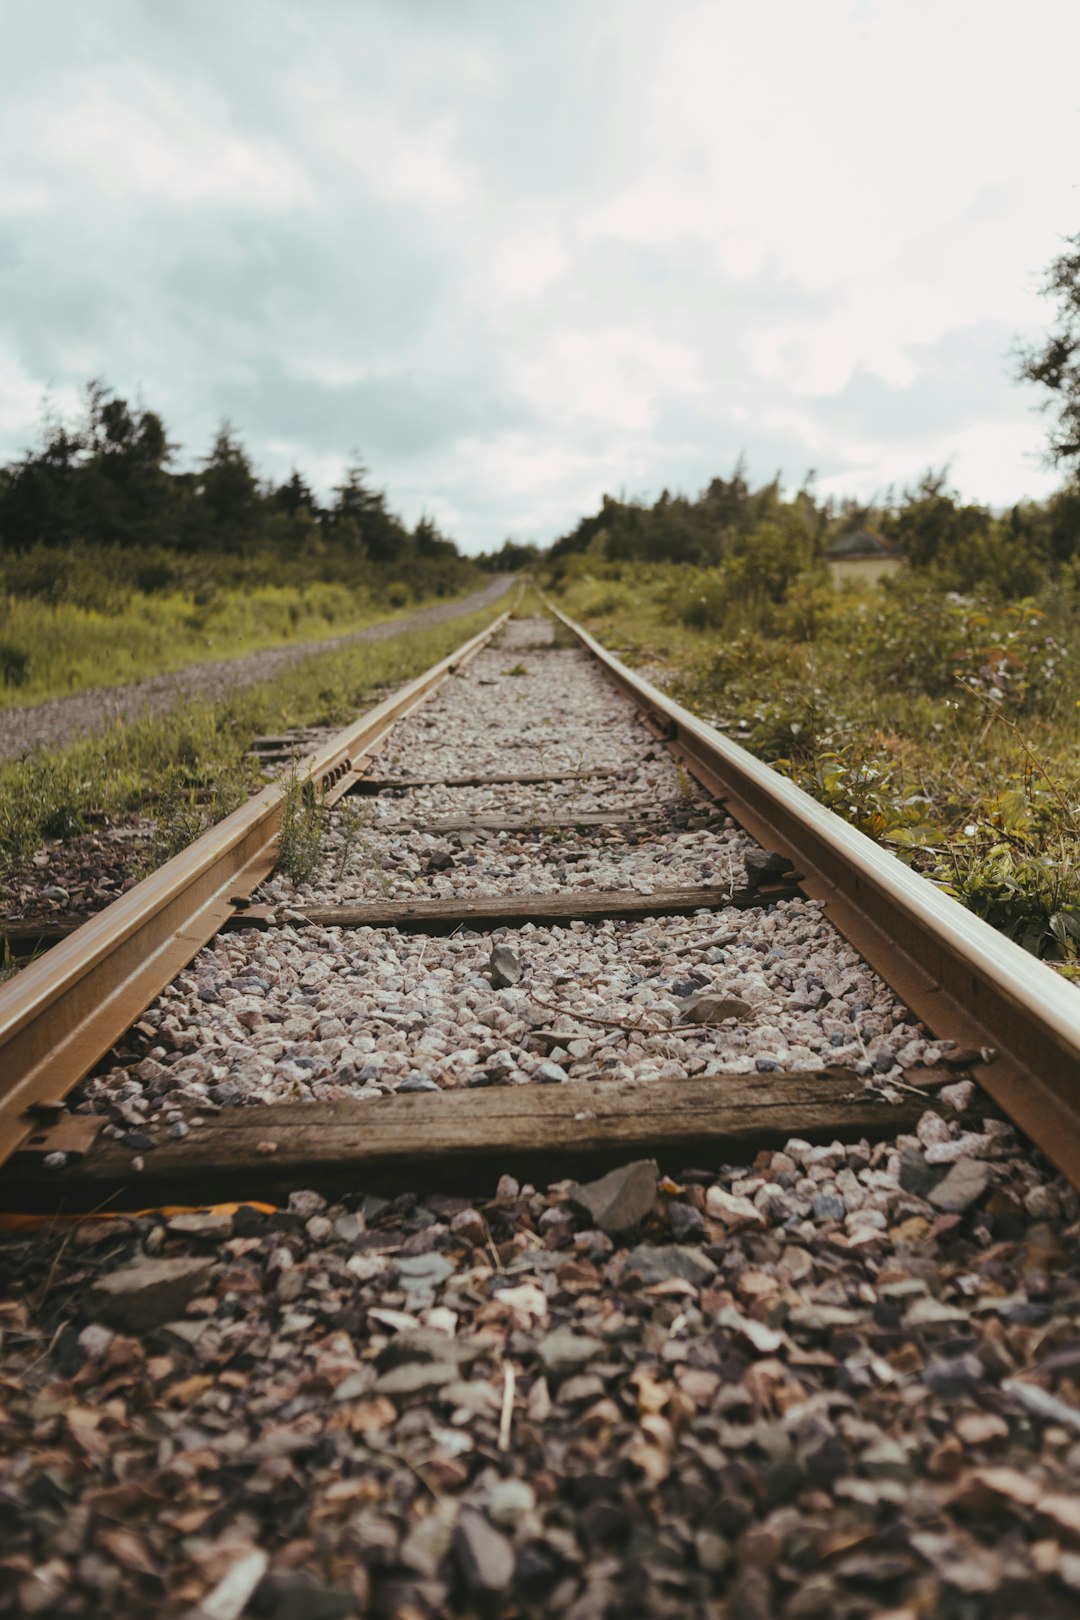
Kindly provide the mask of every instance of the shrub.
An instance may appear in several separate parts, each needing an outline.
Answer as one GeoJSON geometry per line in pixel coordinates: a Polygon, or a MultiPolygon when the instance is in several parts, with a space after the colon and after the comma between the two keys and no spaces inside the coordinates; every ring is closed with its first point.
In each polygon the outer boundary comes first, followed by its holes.
{"type": "Polygon", "coordinates": [[[28,680],[30,660],[30,654],[26,649],[9,642],[0,642],[0,685],[11,688],[18,688],[24,686],[28,680]]]}

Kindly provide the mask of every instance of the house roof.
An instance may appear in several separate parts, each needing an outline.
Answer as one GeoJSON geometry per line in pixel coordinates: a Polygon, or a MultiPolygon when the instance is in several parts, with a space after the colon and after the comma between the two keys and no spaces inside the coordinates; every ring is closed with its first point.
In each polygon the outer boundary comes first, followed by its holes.
{"type": "Polygon", "coordinates": [[[875,559],[880,560],[899,558],[899,553],[877,531],[862,529],[844,536],[829,547],[826,553],[827,558],[841,560],[875,559]]]}

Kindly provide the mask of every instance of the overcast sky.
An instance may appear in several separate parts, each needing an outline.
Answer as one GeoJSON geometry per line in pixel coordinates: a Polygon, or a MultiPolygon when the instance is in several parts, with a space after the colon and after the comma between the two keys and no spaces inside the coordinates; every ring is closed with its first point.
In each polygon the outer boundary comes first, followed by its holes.
{"type": "Polygon", "coordinates": [[[1080,3],[1050,0],[466,0],[0,0],[0,457],[35,442],[44,390],[65,410],[91,375],[160,412],[190,466],[228,415],[263,473],[285,477],[295,463],[325,492],[355,449],[409,522],[426,510],[469,551],[512,536],[547,542],[610,492],[697,491],[745,450],[752,477],[796,484],[814,467],[821,491],[869,495],[948,462],[964,495],[1000,505],[1059,483],[1039,462],[1046,431],[1031,389],[1013,381],[1015,344],[1047,330],[1053,309],[1038,293],[1045,266],[1080,223],[1080,3]]]}

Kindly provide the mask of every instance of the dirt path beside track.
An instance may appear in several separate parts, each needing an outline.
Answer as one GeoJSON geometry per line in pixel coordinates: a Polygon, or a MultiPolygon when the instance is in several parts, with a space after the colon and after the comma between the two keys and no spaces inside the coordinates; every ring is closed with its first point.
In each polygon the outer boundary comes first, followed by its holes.
{"type": "Polygon", "coordinates": [[[511,576],[496,576],[487,587],[464,598],[437,603],[407,616],[375,623],[349,635],[267,649],[241,657],[204,662],[135,683],[86,691],[33,706],[0,712],[0,760],[15,758],[37,748],[56,748],[81,735],[101,729],[118,720],[129,720],[144,712],[161,712],[187,700],[219,697],[225,688],[241,688],[276,677],[287,666],[321,652],[328,652],[353,643],[380,641],[463,617],[493,603],[511,587],[511,576]]]}

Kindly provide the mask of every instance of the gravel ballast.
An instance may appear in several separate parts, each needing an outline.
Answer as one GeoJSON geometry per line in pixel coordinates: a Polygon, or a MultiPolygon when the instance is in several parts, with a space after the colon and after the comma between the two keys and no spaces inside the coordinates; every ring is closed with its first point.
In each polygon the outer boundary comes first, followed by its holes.
{"type": "Polygon", "coordinates": [[[123,1100],[125,1119],[178,1116],[182,1106],[376,1097],[396,1090],[599,1079],[679,1079],[689,1075],[819,1069],[830,1063],[848,1063],[878,1084],[901,1077],[904,1067],[935,1062],[941,1051],[851,950],[839,944],[814,902],[795,901],[751,912],[724,911],[648,921],[497,930],[490,936],[421,937],[392,930],[280,927],[267,936],[249,931],[221,936],[145,1015],[138,1033],[147,1050],[141,1063],[114,1067],[83,1088],[90,1105],[101,1110],[123,1100]],[[692,1023],[692,1008],[706,993],[741,1005],[717,1025],[692,1023]],[[492,942],[510,951],[521,972],[516,983],[495,989],[491,965],[492,942]],[[531,1033],[535,1030],[563,1032],[558,1042],[531,1033]]]}
{"type": "Polygon", "coordinates": [[[301,919],[304,903],[617,889],[648,895],[672,886],[744,887],[753,841],[708,805],[641,724],[632,706],[580,651],[553,648],[545,622],[522,619],[403,726],[378,762],[379,778],[534,772],[538,735],[545,744],[544,772],[608,767],[618,772],[615,788],[603,779],[454,788],[416,787],[346,802],[331,814],[321,870],[302,886],[276,875],[261,890],[280,923],[266,935],[246,931],[220,936],[149,1010],[138,1030],[142,1061],[117,1065],[86,1083],[79,1107],[122,1112],[116,1131],[135,1120],[176,1123],[187,1106],[380,1097],[401,1090],[818,1069],[841,1062],[875,1087],[902,1079],[904,1068],[935,1063],[942,1051],[823,918],[817,903],[801,900],[643,921],[586,923],[423,938],[389,929],[308,928],[301,919]],[[614,829],[543,828],[583,793],[596,808],[644,807],[648,820],[614,829]],[[408,831],[409,824],[482,814],[535,821],[526,831],[441,834],[408,831]],[[492,945],[509,952],[516,966],[512,983],[492,973],[492,945]],[[699,1023],[694,1004],[706,995],[732,1006],[699,1023]]]}
{"type": "Polygon", "coordinates": [[[298,1188],[281,1209],[245,1204],[0,1229],[0,1616],[185,1616],[187,1620],[541,1620],[1067,1620],[1080,1605],[1080,1199],[1015,1134],[824,917],[819,903],[797,899],[676,916],[429,935],[305,923],[305,903],[704,884],[740,890],[756,846],[700,796],[588,661],[525,620],[404,727],[377,763],[380,778],[572,770],[607,764],[618,776],[541,784],[405,787],[335,810],[317,875],[302,886],[276,875],[262,890],[277,925],[221,935],[172,984],[74,1098],[152,1171],[154,1142],[194,1137],[212,1113],[265,1102],[361,1099],[492,1086],[573,1085],[583,1095],[610,1080],[781,1073],[841,1064],[856,1086],[895,1098],[909,1070],[939,1067],[936,1100],[907,1135],[813,1145],[796,1137],[741,1164],[625,1163],[595,1182],[524,1186],[506,1174],[460,1198],[409,1185],[388,1199],[360,1187],[338,1204],[298,1188]],[[401,824],[481,816],[529,821],[523,830],[440,835],[402,831],[401,824]],[[543,821],[649,805],[643,824],[546,830],[543,821]]]}
{"type": "Polygon", "coordinates": [[[959,1142],[964,1129],[930,1114],[910,1139],[812,1148],[797,1140],[749,1165],[661,1178],[649,1164],[626,1168],[627,1187],[531,1189],[504,1177],[485,1200],[402,1194],[329,1207],[313,1192],[295,1192],[288,1207],[94,1221],[0,1240],[0,1614],[331,1617],[566,1616],[573,1620],[666,1616],[695,1620],[967,1620],[1071,1617],[1080,1598],[1077,1194],[1037,1170],[998,1121],[981,1157],[983,1191],[960,1212],[942,1213],[933,1192],[951,1172],[928,1163],[931,1143],[959,1142]]]}

